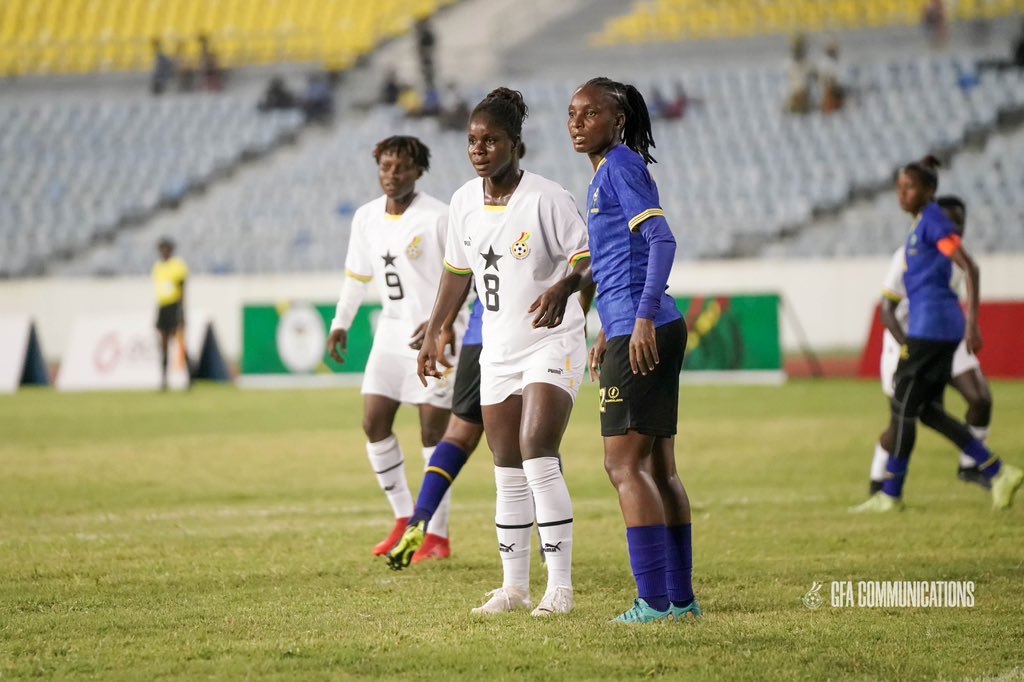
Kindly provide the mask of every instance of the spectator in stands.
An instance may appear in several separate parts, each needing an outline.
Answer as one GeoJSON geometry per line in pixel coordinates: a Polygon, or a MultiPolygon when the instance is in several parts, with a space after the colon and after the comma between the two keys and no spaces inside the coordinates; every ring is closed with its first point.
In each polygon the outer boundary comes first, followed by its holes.
{"type": "Polygon", "coordinates": [[[175,74],[175,67],[174,62],[171,58],[164,50],[161,42],[159,38],[153,38],[151,42],[154,56],[154,64],[151,81],[151,91],[153,95],[161,95],[166,89],[169,83],[173,78],[175,74]]]}
{"type": "Polygon", "coordinates": [[[842,106],[844,98],[844,91],[840,81],[839,46],[837,39],[832,39],[826,47],[825,56],[818,69],[817,76],[821,93],[821,109],[823,113],[831,113],[839,110],[842,106]]]}
{"type": "Polygon", "coordinates": [[[450,82],[446,87],[445,93],[442,98],[439,122],[442,130],[459,131],[464,131],[471,112],[468,103],[459,91],[456,83],[450,82]]]}
{"type": "Polygon", "coordinates": [[[166,390],[168,386],[168,360],[169,344],[172,337],[177,340],[184,366],[188,369],[189,365],[185,344],[184,327],[184,302],[185,284],[190,271],[182,259],[173,256],[175,245],[171,238],[163,237],[158,243],[159,260],[153,266],[151,275],[156,291],[158,306],[156,325],[160,337],[161,369],[161,389],[166,390]]]}
{"type": "Polygon", "coordinates": [[[222,68],[220,67],[218,58],[213,48],[209,38],[206,34],[199,34],[197,38],[200,50],[199,69],[203,78],[203,85],[206,90],[218,92],[223,89],[224,79],[224,73],[222,68]]]}
{"type": "Polygon", "coordinates": [[[434,55],[436,44],[436,37],[427,20],[423,19],[416,23],[416,35],[417,51],[424,83],[425,91],[429,91],[435,88],[435,78],[434,55]]]}
{"type": "Polygon", "coordinates": [[[307,79],[307,88],[302,101],[302,107],[308,122],[328,123],[333,116],[334,110],[333,93],[330,87],[326,74],[320,73],[310,73],[307,79]]]}
{"type": "Polygon", "coordinates": [[[809,81],[811,77],[811,71],[806,59],[807,44],[804,34],[797,34],[793,39],[791,45],[791,56],[788,68],[789,89],[785,107],[787,112],[800,114],[807,113],[810,109],[810,92],[809,81]]]}
{"type": "Polygon", "coordinates": [[[922,10],[922,26],[929,41],[933,47],[939,47],[946,43],[948,35],[948,28],[943,0],[927,0],[922,10]]]}
{"type": "Polygon", "coordinates": [[[262,112],[295,108],[298,104],[297,98],[287,87],[282,77],[276,76],[269,81],[267,88],[258,104],[258,110],[262,112]]]}
{"type": "Polygon", "coordinates": [[[177,43],[174,60],[174,64],[178,83],[178,87],[181,92],[190,92],[194,90],[195,86],[195,67],[189,58],[185,40],[179,40],[177,43]]]}
{"type": "Polygon", "coordinates": [[[390,106],[397,104],[402,90],[402,84],[399,82],[396,71],[392,68],[387,71],[384,81],[381,87],[380,104],[390,106]]]}

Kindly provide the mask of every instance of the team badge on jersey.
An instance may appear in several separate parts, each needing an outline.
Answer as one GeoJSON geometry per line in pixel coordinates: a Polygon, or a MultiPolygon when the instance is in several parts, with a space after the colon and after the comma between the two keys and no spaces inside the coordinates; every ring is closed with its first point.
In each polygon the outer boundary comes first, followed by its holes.
{"type": "Polygon", "coordinates": [[[591,213],[598,213],[599,211],[598,201],[600,188],[596,188],[593,194],[592,199],[592,206],[590,210],[591,213]]]}
{"type": "Polygon", "coordinates": [[[530,253],[530,248],[527,242],[530,238],[531,234],[530,232],[522,232],[518,240],[515,241],[510,248],[510,251],[514,258],[521,260],[526,258],[530,253]]]}
{"type": "Polygon", "coordinates": [[[416,235],[406,247],[405,252],[408,258],[415,260],[419,258],[422,253],[422,237],[416,235]]]}

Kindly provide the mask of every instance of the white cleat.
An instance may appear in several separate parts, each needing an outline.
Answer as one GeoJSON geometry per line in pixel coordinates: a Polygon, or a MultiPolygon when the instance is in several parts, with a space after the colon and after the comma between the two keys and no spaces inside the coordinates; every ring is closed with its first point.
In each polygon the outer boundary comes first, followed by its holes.
{"type": "Polygon", "coordinates": [[[557,586],[549,588],[538,605],[530,614],[535,617],[544,617],[559,614],[569,613],[574,608],[574,603],[573,588],[564,586],[557,586]]]}
{"type": "Polygon", "coordinates": [[[495,614],[511,612],[515,610],[531,608],[532,604],[528,593],[512,587],[503,587],[488,592],[486,596],[491,597],[482,606],[471,609],[472,614],[495,614]]]}

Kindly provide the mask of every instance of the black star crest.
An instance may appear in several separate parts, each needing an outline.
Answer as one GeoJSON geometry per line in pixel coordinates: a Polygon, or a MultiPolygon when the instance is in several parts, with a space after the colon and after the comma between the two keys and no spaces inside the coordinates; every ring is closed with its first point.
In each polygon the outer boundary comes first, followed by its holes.
{"type": "Polygon", "coordinates": [[[493,250],[493,246],[489,246],[489,249],[487,253],[480,252],[480,255],[486,260],[485,270],[493,266],[496,271],[498,270],[498,261],[503,255],[496,254],[493,250]]]}
{"type": "Polygon", "coordinates": [[[382,258],[385,263],[385,267],[390,266],[394,266],[397,256],[391,256],[389,249],[382,258]]]}

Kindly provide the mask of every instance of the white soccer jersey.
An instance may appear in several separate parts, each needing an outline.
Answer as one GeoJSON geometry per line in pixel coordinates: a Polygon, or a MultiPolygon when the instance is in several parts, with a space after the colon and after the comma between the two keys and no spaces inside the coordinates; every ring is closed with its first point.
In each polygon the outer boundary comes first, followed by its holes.
{"type": "Polygon", "coordinates": [[[568,301],[563,322],[555,329],[533,328],[531,323],[537,313],[528,313],[530,306],[544,291],[567,275],[578,260],[589,256],[586,227],[569,192],[557,184],[538,175],[525,171],[507,206],[484,206],[483,179],[477,178],[466,183],[452,196],[445,253],[445,267],[456,274],[473,275],[480,302],[484,305],[482,362],[498,364],[515,363],[530,355],[538,345],[576,335],[583,337],[584,315],[576,293],[568,301]]]}
{"type": "Polygon", "coordinates": [[[382,196],[360,207],[354,214],[345,266],[347,276],[363,282],[372,282],[376,288],[382,305],[375,341],[385,333],[393,338],[395,350],[403,349],[413,356],[418,353],[407,346],[408,338],[417,326],[429,318],[443,269],[445,238],[448,221],[448,206],[435,198],[420,191],[402,215],[390,215],[385,212],[387,197],[382,196]]]}

